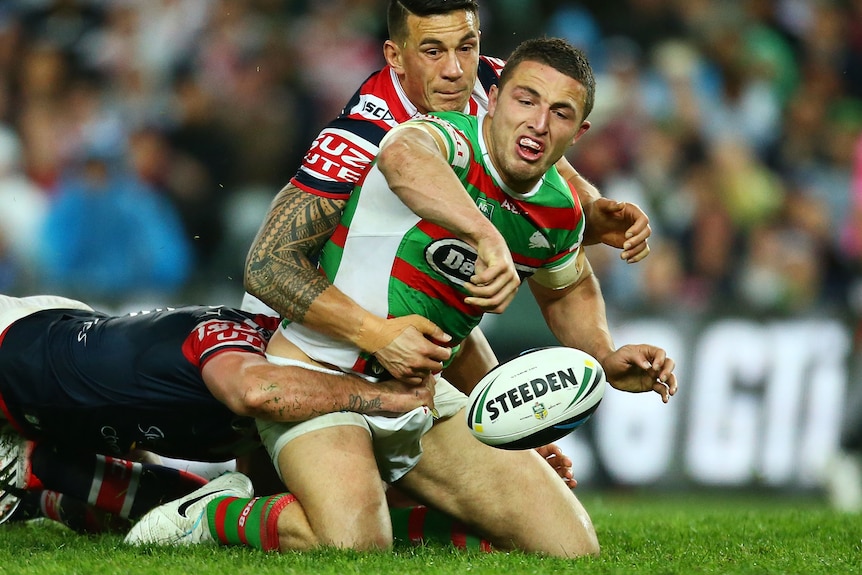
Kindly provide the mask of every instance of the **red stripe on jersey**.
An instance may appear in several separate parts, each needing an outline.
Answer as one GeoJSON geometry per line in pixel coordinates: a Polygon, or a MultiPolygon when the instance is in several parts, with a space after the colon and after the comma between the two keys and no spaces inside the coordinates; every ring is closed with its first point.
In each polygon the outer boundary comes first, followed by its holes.
{"type": "Polygon", "coordinates": [[[490,198],[501,203],[505,195],[497,186],[492,177],[487,173],[482,165],[473,160],[471,160],[466,179],[467,183],[486,195],[490,198]]]}
{"type": "MultiPolygon", "coordinates": [[[[521,254],[512,253],[514,263],[533,268],[537,268],[560,259],[567,255],[570,251],[567,251],[556,255],[548,259],[534,258],[521,254]]],[[[416,227],[434,240],[450,237],[452,237],[451,233],[439,226],[425,220],[421,220],[416,227]]],[[[470,315],[476,315],[472,311],[470,315]]]]}
{"type": "Polygon", "coordinates": [[[486,172],[482,166],[474,161],[470,166],[467,176],[467,182],[511,212],[523,215],[537,228],[575,230],[582,217],[582,209],[575,192],[569,183],[569,188],[574,197],[574,207],[559,207],[541,206],[509,196],[495,184],[491,176],[486,172]]]}
{"type": "Polygon", "coordinates": [[[531,268],[537,268],[541,267],[549,261],[547,260],[538,258],[534,258],[526,256],[522,254],[516,254],[512,253],[513,262],[517,265],[525,266],[531,268]]]}
{"type": "Polygon", "coordinates": [[[537,228],[545,229],[575,230],[582,217],[580,205],[577,202],[574,207],[542,207],[523,202],[518,202],[520,206],[526,212],[526,216],[537,228]]]}
{"type": "Polygon", "coordinates": [[[417,506],[412,509],[408,518],[408,537],[413,544],[421,544],[423,541],[423,535],[425,519],[428,511],[428,508],[424,506],[417,506]]]}
{"type": "Polygon", "coordinates": [[[578,193],[574,186],[567,179],[565,181],[573,198],[575,206],[574,207],[578,220],[583,219],[583,212],[582,207],[578,193]]]}
{"type": "Polygon", "coordinates": [[[420,271],[406,261],[400,258],[395,258],[391,275],[417,291],[439,300],[444,304],[456,310],[463,315],[470,317],[478,317],[482,315],[482,311],[478,307],[465,304],[463,300],[465,296],[451,285],[437,280],[420,271]]]}
{"type": "Polygon", "coordinates": [[[548,266],[551,264],[553,264],[576,250],[574,245],[571,249],[555,255],[543,261],[543,265],[548,266]]]}
{"type": "Polygon", "coordinates": [[[348,228],[342,224],[339,223],[330,238],[333,243],[343,249],[345,245],[348,232],[348,228]]]}

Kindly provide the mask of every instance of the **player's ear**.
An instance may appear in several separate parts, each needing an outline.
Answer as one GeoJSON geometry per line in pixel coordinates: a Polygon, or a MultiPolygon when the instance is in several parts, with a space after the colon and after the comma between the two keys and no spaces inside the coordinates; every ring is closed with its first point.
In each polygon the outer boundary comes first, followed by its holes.
{"type": "Polygon", "coordinates": [[[402,54],[401,50],[396,43],[391,40],[386,40],[383,47],[384,57],[388,65],[393,68],[397,74],[403,74],[403,67],[402,54]]]}
{"type": "Polygon", "coordinates": [[[586,131],[590,128],[591,124],[590,122],[585,120],[581,125],[578,131],[575,135],[570,144],[571,145],[575,143],[586,131]]]}
{"type": "Polygon", "coordinates": [[[490,89],[488,94],[489,96],[488,108],[488,112],[489,116],[493,117],[496,107],[499,94],[499,89],[497,85],[493,85],[490,89]]]}

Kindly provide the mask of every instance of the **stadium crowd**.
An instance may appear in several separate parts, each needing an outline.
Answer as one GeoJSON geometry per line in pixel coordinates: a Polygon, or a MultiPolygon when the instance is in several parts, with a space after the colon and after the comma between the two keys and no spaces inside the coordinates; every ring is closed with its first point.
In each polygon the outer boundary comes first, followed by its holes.
{"type": "MultiPolygon", "coordinates": [[[[382,66],[383,2],[372,0],[217,0],[10,0],[0,5],[0,293],[58,292],[116,306],[143,298],[162,302],[234,300],[240,296],[242,262],[271,197],[293,174],[307,145],[370,72],[382,66]]],[[[722,1],[628,0],[612,10],[599,1],[568,2],[488,0],[482,4],[483,53],[504,56],[522,39],[539,34],[562,36],[585,49],[599,75],[594,126],[584,145],[571,151],[570,161],[608,197],[636,202],[651,216],[653,255],[640,266],[606,265],[616,254],[595,247],[593,255],[609,305],[615,309],[704,312],[729,308],[781,314],[860,309],[862,301],[862,3],[849,1],[759,0],[722,1]]]]}

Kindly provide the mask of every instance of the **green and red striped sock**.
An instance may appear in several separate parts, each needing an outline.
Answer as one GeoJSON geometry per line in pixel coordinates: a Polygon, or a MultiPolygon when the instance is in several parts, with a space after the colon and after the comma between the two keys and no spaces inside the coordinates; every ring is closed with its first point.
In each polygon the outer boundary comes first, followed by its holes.
{"type": "Polygon", "coordinates": [[[244,545],[267,551],[279,551],[279,539],[277,527],[278,517],[287,505],[297,500],[292,494],[284,493],[267,497],[246,498],[224,497],[216,498],[207,505],[206,512],[209,530],[217,542],[224,545],[244,545]]]}
{"type": "Polygon", "coordinates": [[[423,506],[417,506],[406,508],[391,508],[390,513],[395,543],[404,543],[408,542],[414,545],[421,545],[428,542],[450,544],[461,549],[474,549],[486,552],[492,552],[493,548],[489,542],[470,532],[463,523],[439,511],[423,506]]]}

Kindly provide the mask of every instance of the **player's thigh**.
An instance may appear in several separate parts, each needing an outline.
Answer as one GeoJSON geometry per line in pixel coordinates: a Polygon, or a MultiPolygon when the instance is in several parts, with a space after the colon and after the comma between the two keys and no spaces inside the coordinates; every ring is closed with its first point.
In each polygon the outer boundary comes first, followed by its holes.
{"type": "Polygon", "coordinates": [[[423,437],[424,454],[418,465],[397,484],[422,500],[471,526],[498,546],[565,556],[577,556],[598,553],[597,539],[589,516],[574,494],[534,450],[508,451],[486,446],[473,438],[463,421],[463,411],[453,417],[439,422],[423,437]]]}
{"type": "Polygon", "coordinates": [[[277,464],[286,487],[300,502],[314,533],[321,544],[349,548],[363,549],[388,547],[392,541],[391,524],[386,503],[384,486],[379,476],[368,428],[349,424],[323,427],[301,434],[282,446],[277,455],[277,464]]]}

